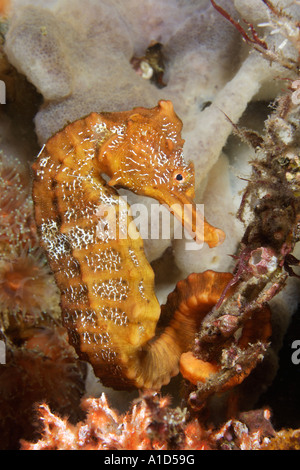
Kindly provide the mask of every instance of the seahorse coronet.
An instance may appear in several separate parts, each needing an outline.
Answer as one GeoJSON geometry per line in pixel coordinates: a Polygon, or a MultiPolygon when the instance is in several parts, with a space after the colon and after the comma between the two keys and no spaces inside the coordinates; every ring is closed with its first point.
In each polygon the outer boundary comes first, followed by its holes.
{"type": "MultiPolygon", "coordinates": [[[[182,123],[176,115],[171,102],[162,100],[154,109],[138,108],[118,113],[93,113],[68,125],[47,141],[33,165],[33,195],[36,222],[41,242],[61,293],[62,324],[67,328],[70,342],[75,348],[80,358],[89,361],[103,384],[117,389],[144,388],[158,389],[178,373],[180,355],[190,347],[201,315],[197,306],[199,299],[193,290],[193,308],[187,308],[184,316],[171,299],[169,303],[174,310],[169,324],[158,335],[156,330],[161,310],[154,292],[154,273],[146,258],[141,237],[128,234],[134,225],[127,202],[121,199],[114,185],[156,198],[163,203],[191,204],[192,209],[186,221],[183,212],[175,215],[181,218],[198,241],[205,241],[212,246],[222,242],[224,232],[213,227],[204,219],[204,237],[195,226],[194,217],[196,210],[191,197],[194,192],[194,172],[192,164],[186,164],[183,158],[181,131],[182,123]],[[174,179],[174,171],[179,173],[183,178],[174,179]],[[109,183],[103,177],[103,173],[110,178],[109,183]]],[[[205,290],[205,281],[215,277],[207,272],[190,279],[182,287],[197,283],[205,290]]]]}

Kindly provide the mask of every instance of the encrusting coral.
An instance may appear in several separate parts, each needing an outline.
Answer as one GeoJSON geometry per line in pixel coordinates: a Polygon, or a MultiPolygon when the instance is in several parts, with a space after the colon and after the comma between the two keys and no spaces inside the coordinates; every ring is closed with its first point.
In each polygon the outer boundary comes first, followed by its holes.
{"type": "Polygon", "coordinates": [[[171,408],[169,399],[158,395],[147,394],[134,402],[126,415],[121,415],[110,407],[104,395],[97,399],[87,399],[82,402],[82,406],[87,413],[86,419],[75,426],[64,419],[52,413],[46,404],[40,405],[39,414],[44,427],[41,439],[35,443],[30,443],[22,440],[22,450],[174,450],[259,450],[271,448],[290,448],[297,449],[299,445],[299,431],[293,431],[275,432],[270,422],[271,414],[268,409],[251,411],[247,413],[241,413],[239,417],[228,421],[218,429],[205,428],[197,418],[190,417],[187,409],[171,408]]]}
{"type": "MultiPolygon", "coordinates": [[[[281,319],[281,336],[300,296],[295,292],[284,302],[285,286],[296,273],[299,232],[299,37],[298,2],[275,4],[267,0],[243,1],[180,2],[149,0],[142,3],[129,0],[126,6],[118,0],[88,1],[84,10],[80,1],[58,0],[43,3],[43,9],[28,0],[13,0],[9,18],[1,23],[3,77],[9,76],[13,90],[22,73],[37,88],[45,102],[34,118],[40,145],[47,141],[34,165],[34,192],[37,227],[59,287],[65,325],[81,359],[90,361],[104,381],[113,386],[159,387],[180,369],[183,377],[180,395],[181,407],[172,408],[168,397],[144,390],[123,415],[113,409],[105,395],[80,400],[89,384],[85,384],[86,367],[66,340],[66,332],[61,323],[59,293],[39,242],[30,193],[30,176],[23,163],[0,154],[0,292],[1,338],[6,344],[6,364],[0,364],[0,421],[4,448],[18,448],[21,437],[21,449],[197,450],[204,449],[299,449],[299,429],[273,430],[269,408],[242,412],[253,405],[246,386],[259,368],[258,364],[267,367],[268,352],[278,349],[275,312],[281,319]],[[152,196],[159,186],[155,177],[168,189],[161,202],[182,184],[181,196],[193,197],[193,170],[182,160],[182,141],[170,99],[183,122],[186,155],[195,162],[195,202],[204,202],[207,220],[227,233],[224,244],[216,247],[224,232],[204,223],[204,234],[212,248],[186,250],[186,240],[145,240],[145,252],[163,281],[156,291],[162,300],[161,317],[154,293],[152,271],[142,251],[143,244],[139,235],[119,257],[122,243],[117,243],[113,253],[106,249],[112,243],[107,234],[110,218],[88,204],[101,194],[107,203],[117,196],[112,186],[126,186],[139,193],[127,201],[134,202],[142,192],[152,196]],[[262,132],[243,128],[238,121],[249,102],[275,100],[262,132]],[[146,153],[158,143],[167,162],[161,173],[130,173],[142,146],[146,153]],[[137,312],[149,297],[155,306],[150,335],[137,312]],[[236,146],[239,161],[236,167],[226,142],[232,131],[250,150],[236,146]],[[136,285],[132,302],[131,329],[123,308],[128,294],[127,283],[136,285]],[[122,160],[129,133],[136,144],[129,166],[122,160]],[[88,218],[97,223],[97,235],[105,237],[99,251],[87,254],[96,239],[88,218]],[[101,303],[107,294],[114,306],[117,298],[118,311],[101,303]],[[236,168],[241,169],[247,184],[237,183],[236,168]],[[146,357],[146,367],[137,367],[131,362],[146,357]],[[92,285],[83,289],[76,283],[79,277],[92,285]],[[149,128],[148,113],[160,115],[149,128]],[[77,163],[83,156],[85,170],[78,172],[77,163]],[[110,182],[99,177],[99,172],[108,174],[110,182]],[[133,20],[132,10],[139,14],[140,22],[133,20]],[[111,349],[111,332],[117,339],[111,349]],[[98,265],[101,276],[94,283],[98,265]],[[130,254],[131,266],[123,261],[130,254]],[[165,125],[170,133],[163,139],[165,125]],[[141,186],[135,186],[135,180],[141,178],[141,186]],[[165,363],[172,365],[165,375],[165,363]],[[244,188],[241,201],[237,193],[244,188]]],[[[256,394],[274,377],[272,367],[260,381],[256,394]]],[[[4,111],[1,123],[16,119],[4,111]]],[[[191,229],[196,230],[191,215],[185,216],[191,229]]],[[[3,131],[3,149],[7,148],[7,134],[3,131]]],[[[178,390],[170,393],[178,400],[178,390]]]]}

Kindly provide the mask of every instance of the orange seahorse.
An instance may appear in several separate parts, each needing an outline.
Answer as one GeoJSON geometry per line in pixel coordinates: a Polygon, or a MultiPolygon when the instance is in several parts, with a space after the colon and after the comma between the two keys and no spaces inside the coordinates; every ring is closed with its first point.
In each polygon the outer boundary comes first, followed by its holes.
{"type": "MultiPolygon", "coordinates": [[[[192,200],[194,196],[194,167],[184,162],[182,148],[184,142],[181,137],[182,123],[175,113],[171,101],[160,101],[154,109],[136,108],[130,111],[109,113],[93,113],[68,125],[47,141],[34,164],[33,198],[35,205],[35,217],[41,240],[60,290],[63,322],[68,331],[70,341],[81,358],[90,362],[96,374],[105,385],[120,389],[141,388],[159,388],[177,374],[180,355],[187,350],[194,337],[199,320],[197,310],[185,311],[176,310],[169,324],[160,334],[156,334],[157,323],[160,316],[160,307],[154,292],[154,274],[145,256],[141,237],[134,227],[129,206],[120,203],[119,195],[113,186],[126,188],[136,193],[152,197],[167,205],[199,242],[203,242],[203,232],[196,225],[196,207],[192,200]],[[110,178],[108,182],[102,177],[103,173],[110,178]],[[188,204],[191,211],[181,210],[188,204]],[[119,236],[124,229],[128,236],[119,236]]],[[[222,231],[211,226],[203,218],[205,242],[214,247],[223,241],[224,235],[222,231]]]]}

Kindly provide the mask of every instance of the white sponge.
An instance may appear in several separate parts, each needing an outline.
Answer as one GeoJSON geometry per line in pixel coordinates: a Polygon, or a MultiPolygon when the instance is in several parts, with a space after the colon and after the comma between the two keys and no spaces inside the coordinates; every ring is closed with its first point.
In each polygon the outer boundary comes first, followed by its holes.
{"type": "Polygon", "coordinates": [[[11,64],[15,66],[17,70],[25,75],[29,81],[33,83],[46,100],[57,100],[65,97],[72,92],[72,76],[67,57],[64,50],[63,34],[64,34],[62,26],[51,12],[42,9],[31,7],[27,7],[21,9],[12,16],[9,30],[6,37],[6,44],[5,51],[11,64]]]}

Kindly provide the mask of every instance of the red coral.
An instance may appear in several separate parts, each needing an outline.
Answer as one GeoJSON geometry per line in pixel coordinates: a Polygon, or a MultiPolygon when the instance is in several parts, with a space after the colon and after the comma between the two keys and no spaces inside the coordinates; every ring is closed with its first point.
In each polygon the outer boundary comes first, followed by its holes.
{"type": "Polygon", "coordinates": [[[191,449],[195,450],[212,448],[207,438],[211,434],[203,429],[197,420],[186,424],[186,410],[169,408],[169,398],[148,394],[133,403],[129,412],[122,416],[109,407],[106,397],[103,393],[99,399],[94,398],[83,400],[82,406],[87,412],[87,418],[75,426],[69,423],[65,418],[61,418],[51,412],[46,403],[40,406],[40,417],[44,425],[43,437],[35,443],[26,442],[22,439],[22,450],[28,450],[154,450],[191,449]]]}
{"type": "Polygon", "coordinates": [[[110,407],[104,394],[98,399],[84,399],[81,406],[87,411],[86,419],[75,425],[70,424],[67,419],[52,413],[48,405],[42,404],[39,409],[40,417],[44,426],[43,436],[39,441],[32,443],[22,440],[22,450],[190,450],[257,450],[262,449],[272,444],[280,446],[284,445],[282,441],[285,435],[292,436],[289,440],[289,448],[299,448],[299,431],[288,432],[288,431],[275,432],[270,421],[271,415],[269,409],[260,409],[240,414],[239,418],[229,420],[216,430],[204,428],[197,416],[190,418],[185,409],[178,408],[174,409],[170,408],[168,398],[148,393],[132,404],[128,414],[120,415],[110,407]]]}

